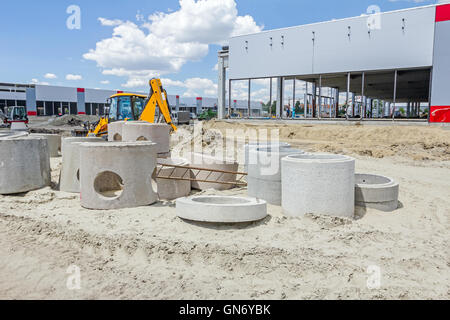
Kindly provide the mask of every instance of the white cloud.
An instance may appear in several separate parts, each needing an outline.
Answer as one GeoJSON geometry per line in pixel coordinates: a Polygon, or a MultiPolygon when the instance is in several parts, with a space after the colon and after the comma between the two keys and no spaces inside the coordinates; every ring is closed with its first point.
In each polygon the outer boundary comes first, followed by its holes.
{"type": "Polygon", "coordinates": [[[100,22],[102,26],[118,26],[124,23],[123,22],[123,21],[118,19],[112,20],[106,19],[101,17],[97,19],[100,21],[100,22]]]}
{"type": "Polygon", "coordinates": [[[44,78],[49,79],[57,79],[57,76],[56,75],[51,73],[48,73],[44,75],[44,78]]]}
{"type": "Polygon", "coordinates": [[[81,75],[67,74],[66,76],[66,80],[71,81],[78,81],[83,79],[81,75]]]}
{"type": "Polygon", "coordinates": [[[127,77],[127,82],[122,85],[127,88],[147,86],[148,80],[152,77],[178,72],[189,61],[199,61],[208,54],[210,44],[221,44],[231,36],[240,34],[260,31],[263,27],[257,25],[252,16],[238,16],[235,0],[179,0],[180,8],[176,11],[164,13],[154,13],[140,26],[130,21],[114,20],[99,18],[100,23],[104,26],[114,27],[111,37],[97,42],[96,47],[83,55],[84,59],[95,61],[99,67],[103,69],[103,74],[127,77]]]}
{"type": "Polygon", "coordinates": [[[43,85],[49,85],[49,83],[47,82],[42,82],[35,78],[34,78],[30,81],[34,84],[43,85]]]}
{"type": "Polygon", "coordinates": [[[191,78],[184,80],[186,81],[173,80],[166,78],[161,79],[161,80],[164,87],[172,87],[183,88],[186,90],[183,94],[184,97],[213,97],[217,95],[217,91],[218,85],[211,80],[204,78],[191,78]]]}
{"type": "Polygon", "coordinates": [[[104,80],[99,83],[106,85],[111,83],[110,82],[109,80],[108,80],[104,80]]]}

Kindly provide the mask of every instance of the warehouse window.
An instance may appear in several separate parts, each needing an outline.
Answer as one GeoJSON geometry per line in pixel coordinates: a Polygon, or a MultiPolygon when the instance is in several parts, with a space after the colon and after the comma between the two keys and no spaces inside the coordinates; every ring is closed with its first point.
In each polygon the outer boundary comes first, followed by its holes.
{"type": "Polygon", "coordinates": [[[85,111],[87,115],[91,115],[92,113],[92,108],[91,103],[85,103],[85,111]]]}
{"type": "Polygon", "coordinates": [[[70,114],[69,103],[67,102],[62,102],[62,114],[70,114]]]}
{"type": "Polygon", "coordinates": [[[77,114],[77,103],[73,102],[71,102],[70,105],[70,114],[75,115],[77,114]]]}
{"type": "Polygon", "coordinates": [[[44,116],[45,114],[44,106],[44,102],[42,101],[36,101],[36,105],[37,113],[38,116],[44,116]]]}

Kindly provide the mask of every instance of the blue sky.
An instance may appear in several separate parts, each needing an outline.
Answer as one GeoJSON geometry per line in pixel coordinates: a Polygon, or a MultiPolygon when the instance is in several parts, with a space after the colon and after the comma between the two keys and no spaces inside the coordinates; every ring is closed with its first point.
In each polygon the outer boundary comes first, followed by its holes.
{"type": "Polygon", "coordinates": [[[147,91],[147,78],[154,76],[161,76],[170,94],[179,94],[185,96],[215,96],[217,74],[214,68],[217,61],[217,51],[229,35],[291,26],[361,15],[371,5],[378,5],[382,11],[387,11],[435,3],[438,1],[414,0],[342,0],[278,0],[201,0],[201,4],[193,0],[169,0],[163,1],[141,0],[98,0],[94,1],[80,0],[37,1],[25,0],[21,1],[5,1],[2,5],[2,18],[0,22],[0,36],[4,45],[0,53],[0,82],[37,83],[78,87],[147,91]],[[77,5],[81,10],[81,29],[69,30],[66,25],[69,15],[65,12],[70,5],[77,5]],[[114,31],[120,41],[111,40],[114,31]]]}

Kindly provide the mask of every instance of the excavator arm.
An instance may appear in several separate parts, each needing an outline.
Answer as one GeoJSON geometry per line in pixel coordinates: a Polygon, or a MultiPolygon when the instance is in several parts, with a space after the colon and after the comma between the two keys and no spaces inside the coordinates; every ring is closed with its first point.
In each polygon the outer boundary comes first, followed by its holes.
{"type": "Polygon", "coordinates": [[[173,124],[170,112],[170,107],[168,101],[167,92],[163,89],[162,84],[160,79],[153,79],[149,81],[150,87],[150,94],[143,111],[139,119],[140,121],[144,121],[154,123],[155,121],[156,107],[158,106],[167,124],[171,126],[177,132],[177,127],[173,124]]]}

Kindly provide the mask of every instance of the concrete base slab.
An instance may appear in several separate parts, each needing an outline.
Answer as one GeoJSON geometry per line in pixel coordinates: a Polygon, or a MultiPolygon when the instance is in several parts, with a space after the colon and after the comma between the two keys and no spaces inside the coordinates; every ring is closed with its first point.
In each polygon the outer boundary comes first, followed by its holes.
{"type": "Polygon", "coordinates": [[[319,154],[305,154],[289,156],[282,159],[282,205],[284,213],[288,216],[298,217],[309,213],[354,218],[355,196],[355,159],[353,158],[341,155],[319,154]]]}
{"type": "MultiPolygon", "coordinates": [[[[191,181],[171,180],[156,178],[157,186],[157,191],[158,195],[161,200],[172,200],[188,196],[191,191],[191,181]]],[[[158,176],[161,177],[184,178],[190,178],[191,172],[184,169],[176,168],[164,168],[161,166],[157,167],[158,176]]],[[[158,163],[165,165],[189,166],[188,160],[184,159],[158,159],[158,163]]]]}
{"type": "Polygon", "coordinates": [[[51,180],[50,175],[50,165],[48,143],[46,139],[39,137],[23,137],[11,139],[0,139],[0,194],[13,194],[25,192],[42,188],[50,185],[51,180]]]}
{"type": "Polygon", "coordinates": [[[223,223],[237,223],[258,221],[264,219],[267,215],[267,205],[265,201],[251,198],[216,196],[195,196],[197,197],[182,198],[177,200],[176,207],[177,216],[183,219],[200,222],[223,223]]]}
{"type": "Polygon", "coordinates": [[[391,178],[378,175],[366,174],[356,174],[355,177],[356,184],[355,189],[355,201],[358,206],[371,208],[386,212],[392,212],[398,208],[399,184],[397,183],[391,178]]]}
{"type": "Polygon", "coordinates": [[[131,208],[150,205],[156,202],[158,197],[155,189],[156,181],[154,181],[152,176],[156,167],[157,159],[157,148],[155,143],[147,142],[140,142],[128,143],[124,142],[112,143],[97,143],[89,142],[80,144],[80,170],[81,206],[88,209],[107,210],[114,209],[131,208]]]}

